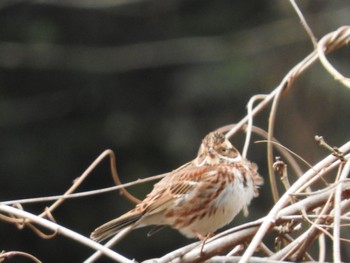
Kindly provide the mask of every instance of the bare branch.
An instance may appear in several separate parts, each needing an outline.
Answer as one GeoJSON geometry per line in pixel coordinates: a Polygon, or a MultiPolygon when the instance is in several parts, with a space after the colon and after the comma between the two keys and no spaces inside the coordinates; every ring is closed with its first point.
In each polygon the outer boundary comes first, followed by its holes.
{"type": "Polygon", "coordinates": [[[105,255],[119,262],[128,263],[134,262],[130,260],[103,246],[98,243],[71,230],[45,219],[38,216],[25,211],[20,210],[6,205],[0,204],[0,211],[4,213],[8,213],[14,215],[18,217],[24,218],[42,226],[55,232],[57,232],[67,237],[93,249],[101,251],[105,255]]]}

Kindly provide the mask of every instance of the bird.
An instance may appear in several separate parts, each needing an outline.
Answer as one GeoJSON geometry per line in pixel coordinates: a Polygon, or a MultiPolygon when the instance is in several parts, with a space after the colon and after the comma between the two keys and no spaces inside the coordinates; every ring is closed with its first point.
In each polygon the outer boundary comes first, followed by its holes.
{"type": "Polygon", "coordinates": [[[258,172],[257,165],[242,157],[239,152],[222,133],[215,131],[205,136],[201,144],[196,158],[169,173],[154,186],[152,191],[132,210],[96,228],[91,234],[91,239],[101,242],[115,235],[120,231],[130,226],[134,229],[152,225],[158,227],[169,226],[177,230],[187,238],[196,238],[203,240],[213,235],[215,231],[230,223],[241,210],[247,211],[247,207],[253,198],[259,195],[259,187],[265,182],[258,172]]]}

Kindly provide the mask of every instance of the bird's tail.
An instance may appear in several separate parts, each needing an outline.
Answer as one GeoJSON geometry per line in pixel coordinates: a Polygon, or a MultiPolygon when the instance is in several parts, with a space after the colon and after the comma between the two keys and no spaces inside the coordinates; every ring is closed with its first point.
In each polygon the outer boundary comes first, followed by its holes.
{"type": "Polygon", "coordinates": [[[136,214],[126,215],[120,217],[112,220],[104,224],[97,228],[91,233],[90,238],[98,242],[100,242],[116,234],[120,231],[126,227],[133,225],[131,224],[135,224],[141,219],[142,215],[140,212],[140,214],[136,214]]]}

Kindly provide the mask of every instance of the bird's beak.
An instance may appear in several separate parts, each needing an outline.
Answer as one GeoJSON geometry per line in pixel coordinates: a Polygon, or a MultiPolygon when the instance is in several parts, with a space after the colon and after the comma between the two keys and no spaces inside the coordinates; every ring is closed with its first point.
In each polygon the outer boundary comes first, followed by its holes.
{"type": "Polygon", "coordinates": [[[209,155],[212,157],[214,157],[214,152],[215,152],[213,148],[211,146],[208,150],[209,155]]]}

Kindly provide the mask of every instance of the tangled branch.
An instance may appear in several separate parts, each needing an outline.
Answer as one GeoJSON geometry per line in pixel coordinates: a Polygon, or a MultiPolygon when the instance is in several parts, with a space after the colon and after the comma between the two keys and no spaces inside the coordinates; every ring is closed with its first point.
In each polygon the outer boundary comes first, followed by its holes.
{"type": "MultiPolygon", "coordinates": [[[[339,147],[328,147],[331,153],[308,170],[303,172],[294,156],[276,141],[274,137],[275,120],[282,94],[293,91],[293,82],[318,60],[331,75],[344,86],[350,88],[350,79],[342,74],[327,60],[326,55],[348,44],[350,40],[350,26],[343,26],[333,32],[327,34],[317,42],[313,33],[295,2],[290,0],[300,18],[314,46],[314,50],[287,73],[279,85],[268,94],[253,96],[248,104],[248,113],[241,121],[234,125],[227,125],[218,129],[226,132],[228,138],[234,136],[238,131],[245,130],[247,134],[242,156],[247,156],[252,133],[257,133],[266,138],[267,146],[267,154],[271,194],[274,204],[271,210],[264,217],[227,230],[207,240],[204,246],[201,242],[195,242],[187,246],[182,247],[159,258],[145,261],[150,262],[201,262],[205,260],[209,262],[220,262],[224,260],[232,262],[260,262],[264,259],[274,262],[311,260],[318,261],[309,252],[310,246],[318,239],[319,245],[319,260],[324,259],[326,253],[325,248],[325,237],[330,238],[333,242],[333,261],[342,262],[340,247],[342,242],[350,241],[341,237],[341,229],[348,225],[343,223],[350,220],[350,182],[348,178],[350,171],[350,141],[339,147]],[[271,104],[269,115],[267,133],[253,125],[253,120],[271,104]],[[285,188],[285,193],[278,193],[278,178],[278,174],[285,188]],[[268,243],[267,234],[274,237],[276,247],[268,243]],[[298,177],[291,180],[289,165],[298,177]],[[284,160],[276,159],[275,149],[283,156],[284,160]]],[[[95,254],[86,261],[91,262],[103,254],[118,262],[132,262],[132,261],[108,248],[119,237],[103,246],[75,232],[56,223],[53,214],[56,209],[70,199],[110,191],[118,190],[133,203],[137,203],[141,201],[129,193],[125,188],[129,186],[161,178],[167,174],[159,175],[121,185],[117,172],[115,155],[111,150],[107,150],[100,155],[63,195],[58,196],[0,202],[0,220],[14,224],[21,229],[27,226],[43,238],[52,238],[59,234],[63,235],[95,250],[95,254]],[[109,157],[112,176],[116,186],[82,193],[74,193],[101,161],[109,157]],[[27,203],[41,202],[54,201],[52,205],[44,209],[41,214],[35,215],[24,210],[22,206],[27,203]],[[53,234],[45,234],[37,226],[53,231],[53,234]]],[[[36,257],[22,252],[16,252],[16,255],[26,256],[35,262],[40,262],[36,257]]],[[[0,254],[0,260],[13,255],[14,252],[5,252],[0,254]]]]}

